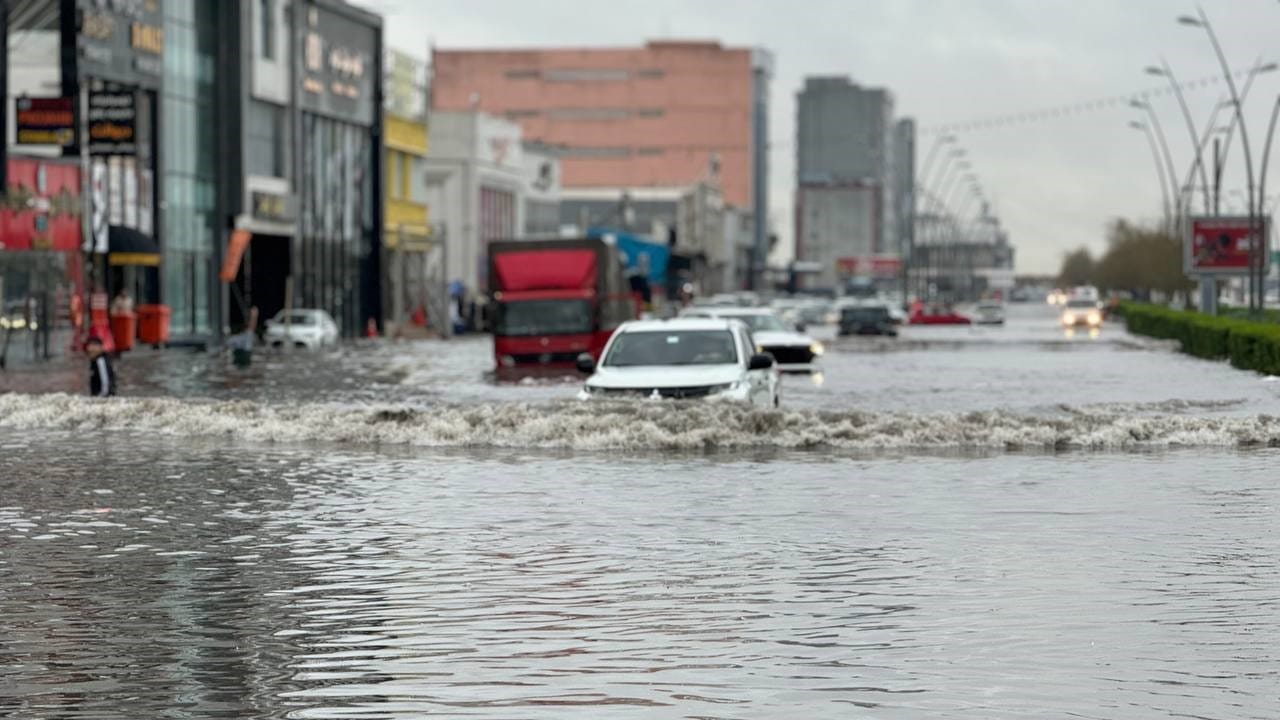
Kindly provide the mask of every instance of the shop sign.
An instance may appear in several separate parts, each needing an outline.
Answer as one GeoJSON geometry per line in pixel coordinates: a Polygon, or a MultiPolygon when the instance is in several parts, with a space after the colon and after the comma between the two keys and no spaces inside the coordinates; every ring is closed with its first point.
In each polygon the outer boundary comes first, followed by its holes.
{"type": "Polygon", "coordinates": [[[74,109],[72,99],[63,97],[43,98],[19,97],[15,102],[16,143],[20,145],[55,145],[63,147],[73,147],[76,141],[74,109]]]}
{"type": "Polygon", "coordinates": [[[80,202],[81,173],[78,164],[19,157],[10,157],[7,164],[9,185],[0,197],[0,249],[28,249],[70,251],[79,248],[81,235],[80,202]]]}
{"type": "Polygon", "coordinates": [[[85,75],[135,85],[158,87],[162,74],[162,61],[164,44],[163,19],[160,0],[77,0],[80,19],[77,29],[80,72],[85,75]]]}
{"type": "Polygon", "coordinates": [[[136,141],[136,120],[137,110],[135,93],[131,91],[90,91],[89,96],[88,121],[89,151],[90,155],[135,155],[137,150],[136,141]]]}
{"type": "Polygon", "coordinates": [[[288,195],[261,191],[251,191],[251,213],[254,218],[271,222],[288,223],[295,221],[295,214],[292,200],[288,195]]]}
{"type": "Polygon", "coordinates": [[[375,52],[380,31],[376,26],[356,22],[328,9],[312,5],[306,8],[304,36],[300,48],[302,55],[301,90],[298,103],[304,110],[364,125],[373,124],[377,66],[375,52]]]}

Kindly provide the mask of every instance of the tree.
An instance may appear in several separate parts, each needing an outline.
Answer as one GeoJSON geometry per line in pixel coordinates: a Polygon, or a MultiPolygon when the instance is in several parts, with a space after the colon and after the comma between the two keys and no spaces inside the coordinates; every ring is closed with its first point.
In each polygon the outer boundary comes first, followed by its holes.
{"type": "Polygon", "coordinates": [[[1058,280],[1061,287],[1069,287],[1092,284],[1095,264],[1093,259],[1087,248],[1082,247],[1072,252],[1067,253],[1064,257],[1058,280]]]}
{"type": "Polygon", "coordinates": [[[1108,249],[1094,267],[1093,281],[1101,290],[1126,291],[1145,297],[1154,291],[1169,295],[1189,291],[1194,283],[1183,273],[1182,258],[1182,244],[1178,238],[1161,228],[1146,227],[1132,224],[1123,220],[1115,220],[1108,229],[1108,249]]]}

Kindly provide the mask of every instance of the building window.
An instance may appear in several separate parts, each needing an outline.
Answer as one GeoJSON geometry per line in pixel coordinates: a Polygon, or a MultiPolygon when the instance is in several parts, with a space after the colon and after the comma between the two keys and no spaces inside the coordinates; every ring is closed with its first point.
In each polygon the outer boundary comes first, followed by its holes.
{"type": "Polygon", "coordinates": [[[662,155],[664,152],[664,148],[658,147],[642,147],[637,149],[637,154],[641,156],[651,156],[662,155]]]}
{"type": "Polygon", "coordinates": [[[654,79],[663,78],[665,75],[665,71],[661,69],[642,69],[637,72],[637,76],[641,78],[647,78],[654,79]]]}
{"type": "Polygon", "coordinates": [[[582,158],[599,157],[625,157],[631,155],[631,149],[627,147],[591,146],[580,146],[576,147],[570,146],[562,149],[558,154],[564,157],[578,157],[582,158]]]}
{"type": "Polygon", "coordinates": [[[641,117],[663,117],[666,111],[662,108],[642,108],[637,111],[637,115],[641,117]]]}
{"type": "Polygon", "coordinates": [[[275,60],[275,37],[276,31],[274,9],[274,0],[259,0],[260,16],[260,40],[261,58],[268,60],[275,60]]]}
{"type": "Polygon", "coordinates": [[[547,116],[554,119],[573,120],[596,121],[626,119],[630,113],[626,108],[614,108],[600,107],[598,108],[555,108],[547,111],[547,116]]]}
{"type": "Polygon", "coordinates": [[[256,100],[249,101],[247,124],[245,129],[246,145],[246,167],[249,174],[255,175],[281,178],[286,177],[285,169],[287,140],[285,129],[285,114],[283,108],[272,104],[256,100]]]}
{"type": "Polygon", "coordinates": [[[512,69],[505,72],[505,76],[509,79],[534,79],[538,78],[540,74],[537,69],[512,69]]]}
{"type": "Polygon", "coordinates": [[[625,81],[629,79],[630,73],[624,69],[584,68],[586,69],[562,69],[548,70],[543,73],[543,78],[548,82],[614,82],[625,81]]]}
{"type": "Polygon", "coordinates": [[[514,119],[536,117],[540,115],[540,111],[535,109],[513,109],[505,111],[504,115],[509,119],[514,119]]]}

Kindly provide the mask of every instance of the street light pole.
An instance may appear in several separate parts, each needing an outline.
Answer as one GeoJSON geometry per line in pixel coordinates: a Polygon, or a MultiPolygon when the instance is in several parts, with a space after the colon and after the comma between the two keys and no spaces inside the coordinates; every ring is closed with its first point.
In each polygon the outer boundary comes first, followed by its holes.
{"type": "Polygon", "coordinates": [[[1182,201],[1183,189],[1174,185],[1177,181],[1177,174],[1167,142],[1157,115],[1150,103],[1134,100],[1129,104],[1136,108],[1145,110],[1151,122],[1151,127],[1159,144],[1167,171],[1169,185],[1167,191],[1172,202],[1173,214],[1169,215],[1167,206],[1165,228],[1166,232],[1171,232],[1176,220],[1182,217],[1182,201]]]}
{"type": "MultiPolygon", "coordinates": [[[[1206,167],[1203,161],[1202,143],[1198,141],[1198,136],[1192,116],[1180,85],[1177,81],[1167,61],[1161,57],[1161,65],[1157,67],[1148,67],[1145,71],[1149,74],[1162,76],[1167,78],[1180,107],[1195,154],[1191,170],[1188,174],[1188,181],[1181,186],[1188,189],[1192,182],[1190,178],[1198,168],[1203,191],[1206,214],[1210,212],[1210,206],[1209,187],[1206,167]]],[[[1192,191],[1187,193],[1186,203],[1185,207],[1189,208],[1192,191]]]]}
{"type": "MultiPolygon", "coordinates": [[[[1250,241],[1250,284],[1253,285],[1253,267],[1256,262],[1255,256],[1260,254],[1260,243],[1256,242],[1254,236],[1256,232],[1255,219],[1255,191],[1252,155],[1240,98],[1230,68],[1217,37],[1202,7],[1197,7],[1199,19],[1186,16],[1180,17],[1179,22],[1189,25],[1202,27],[1206,32],[1217,56],[1234,105],[1236,120],[1239,125],[1245,158],[1248,193],[1248,218],[1250,241]]],[[[1250,312],[1255,310],[1255,296],[1257,288],[1250,287],[1250,312]]],[[[1261,310],[1261,302],[1256,309],[1261,310]]]]}
{"type": "Polygon", "coordinates": [[[1164,168],[1156,142],[1148,126],[1138,121],[1131,121],[1128,126],[1142,132],[1146,136],[1157,172],[1161,191],[1161,197],[1166,229],[1169,225],[1171,208],[1169,198],[1169,189],[1164,168]]]}

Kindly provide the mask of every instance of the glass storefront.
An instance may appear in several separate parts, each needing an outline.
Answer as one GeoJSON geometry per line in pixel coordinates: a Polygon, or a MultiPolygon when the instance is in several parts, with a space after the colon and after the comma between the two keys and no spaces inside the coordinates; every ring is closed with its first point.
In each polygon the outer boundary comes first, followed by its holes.
{"type": "Polygon", "coordinates": [[[167,0],[163,3],[165,48],[164,79],[161,107],[162,169],[164,203],[162,237],[164,241],[163,300],[171,309],[171,332],[175,338],[209,336],[217,319],[215,287],[211,281],[214,270],[211,262],[217,237],[216,204],[217,158],[214,73],[218,21],[215,3],[202,0],[167,0]]]}
{"type": "Polygon", "coordinates": [[[374,243],[374,213],[377,208],[372,192],[371,157],[372,147],[369,129],[307,113],[303,117],[303,168],[301,188],[301,256],[298,260],[298,300],[302,306],[327,308],[346,334],[359,334],[366,319],[361,317],[361,274],[374,243]]]}

